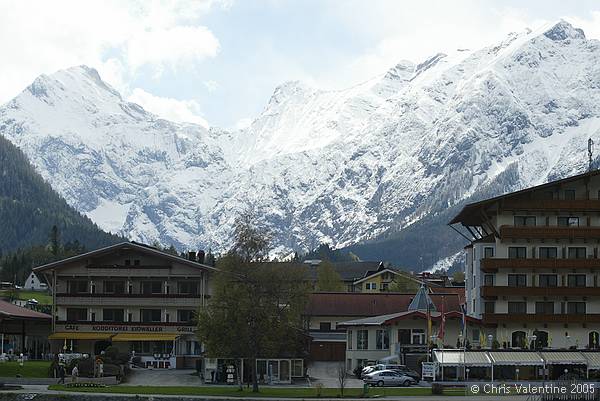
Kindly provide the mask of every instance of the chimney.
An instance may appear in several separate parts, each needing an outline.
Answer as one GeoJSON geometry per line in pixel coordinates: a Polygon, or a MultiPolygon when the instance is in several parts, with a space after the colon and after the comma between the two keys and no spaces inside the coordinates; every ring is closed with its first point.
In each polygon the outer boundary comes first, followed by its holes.
{"type": "Polygon", "coordinates": [[[199,250],[198,253],[197,262],[202,264],[205,263],[205,252],[203,250],[199,250]]]}
{"type": "Polygon", "coordinates": [[[194,251],[188,251],[188,260],[192,261],[196,261],[196,252],[194,251]]]}

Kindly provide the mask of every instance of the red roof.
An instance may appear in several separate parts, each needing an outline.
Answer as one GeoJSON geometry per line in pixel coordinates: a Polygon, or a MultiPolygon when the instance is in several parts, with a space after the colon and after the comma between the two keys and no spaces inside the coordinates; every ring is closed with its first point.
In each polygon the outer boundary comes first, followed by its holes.
{"type": "Polygon", "coordinates": [[[0,320],[3,319],[46,319],[50,320],[52,318],[50,315],[43,313],[24,308],[2,300],[0,300],[0,320]]]}
{"type": "Polygon", "coordinates": [[[461,304],[465,304],[466,300],[465,293],[465,287],[434,287],[432,286],[428,289],[434,294],[456,294],[459,296],[460,302],[461,304]]]}
{"type": "MultiPolygon", "coordinates": [[[[397,313],[407,311],[409,305],[415,294],[381,293],[314,293],[310,295],[309,302],[307,309],[307,314],[313,316],[334,316],[363,317],[383,315],[397,313]]],[[[459,295],[454,293],[442,294],[429,294],[438,311],[442,310],[442,298],[444,301],[444,308],[445,312],[460,311],[460,304],[459,295]]]]}

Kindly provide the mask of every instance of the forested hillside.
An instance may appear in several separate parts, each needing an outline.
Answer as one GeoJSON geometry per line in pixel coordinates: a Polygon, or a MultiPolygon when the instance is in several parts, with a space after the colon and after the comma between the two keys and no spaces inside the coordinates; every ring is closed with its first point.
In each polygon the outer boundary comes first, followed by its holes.
{"type": "Polygon", "coordinates": [[[53,226],[57,227],[61,243],[71,243],[88,249],[92,249],[118,242],[122,239],[117,236],[104,232],[90,220],[68,205],[34,169],[21,151],[0,134],[0,252],[6,254],[19,248],[23,249],[33,246],[44,246],[50,243],[50,239],[53,226]]]}

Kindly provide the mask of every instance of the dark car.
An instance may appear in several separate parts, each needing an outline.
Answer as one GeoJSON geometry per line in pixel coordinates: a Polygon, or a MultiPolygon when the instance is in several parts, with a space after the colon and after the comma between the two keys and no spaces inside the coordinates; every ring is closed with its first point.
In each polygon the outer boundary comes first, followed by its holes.
{"type": "Polygon", "coordinates": [[[411,369],[405,366],[399,366],[392,369],[398,372],[403,375],[408,376],[415,380],[417,384],[418,383],[420,382],[421,378],[420,374],[414,370],[411,369]]]}

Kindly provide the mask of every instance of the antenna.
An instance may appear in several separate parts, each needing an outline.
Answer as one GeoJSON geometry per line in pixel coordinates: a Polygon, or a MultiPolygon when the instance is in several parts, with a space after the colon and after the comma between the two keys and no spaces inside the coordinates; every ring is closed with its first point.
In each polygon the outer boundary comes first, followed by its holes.
{"type": "Polygon", "coordinates": [[[593,156],[592,147],[594,143],[594,142],[590,137],[588,140],[588,150],[589,162],[589,166],[588,171],[590,171],[592,170],[593,162],[593,156]]]}

